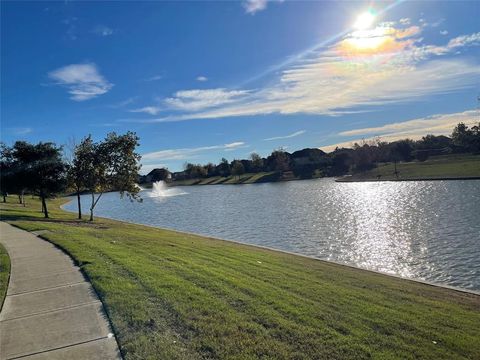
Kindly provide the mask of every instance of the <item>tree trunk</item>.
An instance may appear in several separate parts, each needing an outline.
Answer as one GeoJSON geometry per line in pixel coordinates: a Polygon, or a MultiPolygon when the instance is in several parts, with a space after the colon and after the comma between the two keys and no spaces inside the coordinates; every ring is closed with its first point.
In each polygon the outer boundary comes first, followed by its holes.
{"type": "Polygon", "coordinates": [[[45,199],[45,196],[43,195],[41,195],[42,207],[44,211],[44,216],[45,218],[49,218],[48,210],[47,207],[45,199]]]}
{"type": "Polygon", "coordinates": [[[82,219],[81,202],[80,191],[77,191],[77,195],[78,211],[78,219],[82,219]]]}
{"type": "Polygon", "coordinates": [[[23,207],[26,207],[25,199],[24,192],[25,194],[25,190],[22,190],[21,195],[21,201],[23,205],[23,207]]]}
{"type": "Polygon", "coordinates": [[[18,198],[19,204],[22,204],[22,198],[20,194],[18,194],[18,198]]]}
{"type": "Polygon", "coordinates": [[[3,202],[6,203],[6,196],[7,195],[3,194],[3,202]]]}
{"type": "Polygon", "coordinates": [[[88,220],[93,221],[93,212],[95,203],[94,198],[94,192],[92,192],[91,195],[92,199],[92,203],[90,209],[90,219],[88,220]]]}

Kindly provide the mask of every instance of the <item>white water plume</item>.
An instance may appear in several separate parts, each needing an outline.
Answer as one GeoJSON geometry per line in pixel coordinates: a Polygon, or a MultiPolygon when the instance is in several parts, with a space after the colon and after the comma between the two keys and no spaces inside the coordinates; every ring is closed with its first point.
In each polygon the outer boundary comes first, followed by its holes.
{"type": "Polygon", "coordinates": [[[164,181],[157,181],[152,184],[152,190],[149,194],[149,197],[169,197],[188,194],[187,193],[179,189],[175,188],[168,188],[165,183],[164,181]]]}

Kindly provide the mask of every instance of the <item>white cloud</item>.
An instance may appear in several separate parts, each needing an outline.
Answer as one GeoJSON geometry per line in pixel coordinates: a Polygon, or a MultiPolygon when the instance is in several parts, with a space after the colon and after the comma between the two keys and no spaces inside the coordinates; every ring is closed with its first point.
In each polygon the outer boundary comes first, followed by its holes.
{"type": "Polygon", "coordinates": [[[161,110],[161,108],[160,107],[152,106],[147,106],[142,108],[130,110],[128,111],[135,113],[146,113],[151,115],[155,115],[159,113],[161,110]]]}
{"type": "Polygon", "coordinates": [[[92,30],[93,33],[100,36],[104,37],[112,35],[114,32],[114,30],[107,26],[103,25],[96,25],[92,30]]]}
{"type": "Polygon", "coordinates": [[[198,90],[189,90],[179,91],[174,94],[174,97],[168,98],[164,100],[165,104],[170,108],[175,110],[192,111],[198,111],[231,103],[246,95],[249,91],[241,90],[228,90],[221,88],[216,89],[198,90]]]}
{"type": "Polygon", "coordinates": [[[242,3],[246,13],[252,14],[252,15],[259,11],[266,9],[267,5],[267,0],[247,0],[242,3]]]}
{"type": "Polygon", "coordinates": [[[446,48],[453,49],[466,46],[477,45],[480,43],[480,32],[479,32],[468,35],[462,35],[450,40],[446,48]]]}
{"type": "Polygon", "coordinates": [[[99,72],[95,64],[91,63],[85,64],[74,64],[68,65],[50,72],[48,76],[58,84],[67,88],[72,100],[79,101],[85,101],[106,93],[112,88],[113,84],[109,83],[99,72]]]}
{"type": "Polygon", "coordinates": [[[413,140],[417,140],[428,134],[437,135],[450,135],[453,129],[458,123],[462,122],[470,126],[478,123],[478,111],[472,110],[468,110],[463,112],[447,114],[438,114],[426,117],[400,122],[388,124],[378,127],[356,129],[342,132],[337,135],[344,136],[365,136],[357,139],[326,146],[320,148],[325,151],[331,151],[337,147],[351,147],[353,143],[368,140],[379,138],[383,141],[389,142],[408,138],[413,140]]]}
{"type": "Polygon", "coordinates": [[[198,76],[196,79],[197,81],[204,82],[208,81],[208,78],[205,76],[198,76]]]}
{"type": "Polygon", "coordinates": [[[220,145],[207,146],[194,148],[186,148],[174,149],[162,150],[154,152],[147,153],[142,155],[142,162],[145,161],[148,163],[152,161],[180,160],[185,160],[193,158],[197,156],[198,154],[214,150],[218,150],[231,151],[246,146],[244,142],[239,142],[241,141],[220,145]]]}
{"type": "Polygon", "coordinates": [[[301,135],[305,133],[307,131],[303,130],[302,130],[295,132],[291,134],[283,136],[279,136],[263,139],[265,141],[270,141],[286,139],[296,137],[301,135]]]}
{"type": "Polygon", "coordinates": [[[411,21],[411,19],[409,18],[401,18],[399,21],[400,24],[403,25],[410,25],[411,21]]]}
{"type": "Polygon", "coordinates": [[[448,31],[446,30],[441,30],[439,33],[442,35],[448,35],[448,31]]]}
{"type": "Polygon", "coordinates": [[[280,3],[284,1],[285,0],[245,0],[241,3],[244,8],[246,13],[253,15],[258,12],[261,11],[265,10],[267,7],[269,2],[275,2],[280,3]]]}

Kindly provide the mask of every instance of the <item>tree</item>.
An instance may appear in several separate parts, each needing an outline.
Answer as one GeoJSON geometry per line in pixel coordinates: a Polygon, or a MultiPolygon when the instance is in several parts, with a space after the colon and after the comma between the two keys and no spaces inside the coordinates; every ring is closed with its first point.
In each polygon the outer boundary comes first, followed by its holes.
{"type": "Polygon", "coordinates": [[[6,202],[6,198],[13,188],[14,183],[12,180],[12,172],[13,162],[12,149],[8,147],[3,143],[0,143],[0,191],[2,195],[4,204],[6,202]]]}
{"type": "Polygon", "coordinates": [[[470,145],[473,139],[473,134],[464,123],[459,123],[454,129],[452,133],[452,140],[454,145],[460,148],[461,151],[465,152],[469,151],[471,146],[470,145]]]}
{"type": "Polygon", "coordinates": [[[20,183],[19,187],[22,188],[22,193],[27,188],[40,197],[45,218],[49,217],[46,199],[63,190],[65,185],[65,173],[66,167],[62,157],[62,147],[58,147],[53,143],[40,143],[33,145],[23,141],[17,141],[12,148],[12,157],[13,161],[12,172],[15,180],[20,183]]]}
{"type": "Polygon", "coordinates": [[[290,161],[289,154],[286,152],[281,148],[280,149],[274,150],[271,155],[267,158],[268,165],[271,170],[280,172],[284,172],[289,170],[290,168],[290,161]]]}
{"type": "Polygon", "coordinates": [[[411,140],[405,139],[407,140],[401,140],[390,144],[390,156],[394,159],[392,160],[400,161],[404,161],[408,162],[412,160],[413,143],[411,140]]]}
{"type": "Polygon", "coordinates": [[[138,195],[139,189],[136,183],[138,177],[140,155],[135,152],[139,139],[136,134],[132,132],[128,132],[124,135],[118,135],[114,132],[107,135],[104,141],[99,143],[94,143],[90,136],[84,139],[77,148],[75,161],[82,165],[83,184],[89,192],[91,196],[90,217],[91,222],[94,218],[94,210],[105,191],[115,190],[120,192],[121,198],[125,194],[132,200],[142,201],[138,195]]]}
{"type": "Polygon", "coordinates": [[[78,145],[74,145],[73,158],[67,172],[67,181],[70,187],[74,189],[77,197],[78,219],[82,219],[81,196],[81,192],[91,186],[95,179],[91,179],[91,178],[95,172],[94,165],[95,156],[94,149],[94,144],[90,135],[81,141],[78,145]]]}
{"type": "Polygon", "coordinates": [[[250,154],[250,159],[252,163],[252,171],[255,172],[259,172],[263,170],[264,162],[260,155],[257,153],[254,152],[250,154]]]}
{"type": "Polygon", "coordinates": [[[239,177],[239,176],[245,173],[245,169],[243,164],[239,160],[235,160],[232,162],[231,171],[232,175],[237,176],[238,179],[239,177]]]}
{"type": "Polygon", "coordinates": [[[230,166],[228,160],[224,158],[222,158],[217,168],[220,175],[225,177],[230,175],[230,166]]]}

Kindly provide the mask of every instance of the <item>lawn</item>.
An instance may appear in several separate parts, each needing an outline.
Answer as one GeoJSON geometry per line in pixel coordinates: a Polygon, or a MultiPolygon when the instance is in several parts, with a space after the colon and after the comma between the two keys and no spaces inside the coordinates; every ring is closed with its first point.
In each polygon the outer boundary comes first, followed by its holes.
{"type": "MultiPolygon", "coordinates": [[[[397,168],[399,175],[398,179],[402,180],[423,179],[456,178],[480,177],[480,155],[459,154],[455,155],[445,155],[432,157],[423,162],[414,161],[398,163],[397,168]]],[[[393,163],[381,164],[377,167],[369,171],[351,176],[341,180],[353,181],[372,180],[396,180],[393,163]]]]}
{"type": "Polygon", "coordinates": [[[0,206],[2,219],[27,230],[50,230],[43,236],[71,254],[89,278],[106,307],[125,359],[480,359],[480,296],[427,285],[321,261],[219,240],[98,218],[94,223],[75,220],[75,214],[65,213],[57,207],[65,200],[60,199],[49,203],[53,219],[45,221],[41,216],[39,202],[29,198],[26,209],[12,202],[0,206]]]}
{"type": "Polygon", "coordinates": [[[10,260],[8,254],[2,244],[0,244],[0,310],[2,309],[3,303],[6,295],[9,278],[10,272],[10,260]]]}

